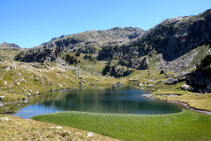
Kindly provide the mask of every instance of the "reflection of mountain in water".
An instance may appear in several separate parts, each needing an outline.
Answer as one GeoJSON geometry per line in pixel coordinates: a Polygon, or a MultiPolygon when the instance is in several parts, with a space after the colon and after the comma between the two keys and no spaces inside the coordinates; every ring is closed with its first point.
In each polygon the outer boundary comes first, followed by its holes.
{"type": "Polygon", "coordinates": [[[134,113],[139,114],[137,113],[146,114],[155,114],[170,113],[179,112],[181,108],[178,108],[178,106],[164,102],[151,100],[143,97],[140,95],[144,94],[144,92],[139,90],[129,89],[123,88],[125,89],[111,89],[92,88],[88,89],[80,89],[66,90],[58,91],[41,96],[36,103],[37,104],[41,106],[43,106],[51,108],[59,109],[63,111],[84,111],[89,112],[112,113],[134,113]]]}

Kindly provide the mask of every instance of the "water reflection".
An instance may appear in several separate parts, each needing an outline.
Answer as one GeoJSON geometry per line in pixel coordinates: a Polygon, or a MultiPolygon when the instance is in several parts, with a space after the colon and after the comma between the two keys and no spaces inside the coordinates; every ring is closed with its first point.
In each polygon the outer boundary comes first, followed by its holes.
{"type": "Polygon", "coordinates": [[[83,111],[87,112],[108,113],[120,113],[143,114],[163,114],[179,112],[182,109],[176,105],[160,101],[156,101],[148,99],[142,96],[146,92],[129,88],[115,88],[117,89],[97,87],[99,88],[76,89],[57,91],[40,96],[40,97],[30,105],[21,109],[16,115],[24,118],[34,116],[34,113],[39,114],[45,114],[54,112],[59,111],[83,111]],[[27,110],[32,112],[23,112],[27,110]]]}

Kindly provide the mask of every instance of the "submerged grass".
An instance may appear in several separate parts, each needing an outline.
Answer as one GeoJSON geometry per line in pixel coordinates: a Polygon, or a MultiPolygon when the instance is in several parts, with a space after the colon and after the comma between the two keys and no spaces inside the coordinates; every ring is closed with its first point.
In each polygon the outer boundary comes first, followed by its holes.
{"type": "Polygon", "coordinates": [[[74,112],[67,112],[55,113],[47,115],[44,115],[33,117],[33,119],[37,120],[56,124],[61,125],[73,127],[94,132],[115,138],[126,140],[211,140],[211,116],[209,115],[201,114],[186,110],[183,110],[181,113],[165,115],[131,115],[109,114],[98,114],[94,113],[74,112]]]}

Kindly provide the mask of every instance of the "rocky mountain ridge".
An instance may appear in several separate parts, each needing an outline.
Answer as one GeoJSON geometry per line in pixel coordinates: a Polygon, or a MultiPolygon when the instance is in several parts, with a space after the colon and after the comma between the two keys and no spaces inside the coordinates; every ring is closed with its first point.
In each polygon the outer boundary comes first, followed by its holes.
{"type": "Polygon", "coordinates": [[[179,18],[168,19],[162,22],[153,28],[146,32],[141,29],[129,27],[127,28],[119,28],[117,27],[109,30],[101,31],[87,31],[82,33],[54,38],[49,42],[37,47],[29,49],[28,50],[17,55],[14,59],[26,62],[42,62],[55,61],[59,57],[61,53],[69,53],[78,54],[77,52],[85,54],[90,54],[96,57],[97,60],[101,61],[101,60],[105,61],[120,60],[115,65],[125,66],[133,69],[155,67],[153,68],[178,72],[188,68],[193,68],[200,59],[195,59],[200,57],[202,57],[209,53],[211,40],[211,9],[195,16],[177,17],[179,18]],[[140,65],[144,63],[146,67],[140,65]],[[147,60],[147,62],[143,62],[142,60],[147,60]]]}
{"type": "Polygon", "coordinates": [[[9,44],[11,43],[9,43],[4,42],[0,44],[0,49],[20,49],[20,46],[17,45],[13,43],[9,44]]]}
{"type": "MultiPolygon", "coordinates": [[[[199,53],[196,51],[191,54],[189,52],[201,46],[208,47],[206,52],[208,53],[210,49],[211,37],[211,10],[208,10],[198,15],[192,16],[180,17],[166,20],[162,22],[153,28],[143,34],[142,36],[135,39],[129,43],[122,46],[112,46],[104,48],[99,54],[99,59],[104,60],[123,59],[129,61],[133,60],[136,58],[141,58],[146,55],[152,58],[152,61],[157,62],[157,66],[159,66],[163,69],[178,72],[190,65],[195,66],[194,60],[199,53]],[[185,55],[189,53],[189,57],[185,55]],[[153,58],[157,58],[153,60],[153,58]]],[[[203,56],[207,55],[205,53],[203,56]]]]}
{"type": "Polygon", "coordinates": [[[130,27],[122,28],[117,27],[109,30],[95,31],[88,31],[72,35],[67,36],[63,36],[59,38],[53,38],[51,41],[40,46],[29,49],[26,51],[19,54],[15,59],[18,60],[26,62],[38,62],[51,61],[55,61],[57,55],[57,51],[62,52],[80,51],[81,53],[88,54],[98,54],[98,51],[104,46],[115,44],[119,44],[120,45],[125,44],[129,42],[133,39],[142,35],[145,31],[139,28],[134,28],[130,27]]]}

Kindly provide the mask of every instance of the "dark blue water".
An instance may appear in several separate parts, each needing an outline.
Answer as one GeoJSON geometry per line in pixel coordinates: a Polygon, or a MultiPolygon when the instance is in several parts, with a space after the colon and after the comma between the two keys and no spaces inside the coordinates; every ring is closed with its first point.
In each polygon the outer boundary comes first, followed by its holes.
{"type": "Polygon", "coordinates": [[[86,112],[107,113],[111,113],[134,114],[166,114],[180,112],[182,108],[177,105],[161,101],[157,101],[146,98],[141,95],[146,94],[146,92],[139,90],[129,88],[107,88],[97,87],[95,88],[64,90],[48,93],[39,97],[34,101],[33,101],[28,105],[19,110],[14,116],[19,116],[23,118],[29,118],[36,115],[46,114],[61,111],[81,111],[86,112]]]}

